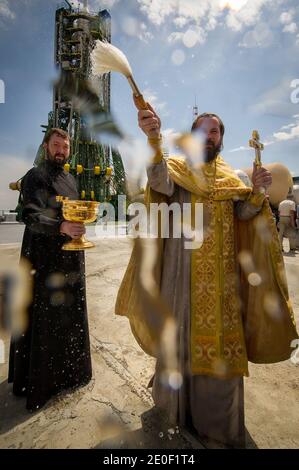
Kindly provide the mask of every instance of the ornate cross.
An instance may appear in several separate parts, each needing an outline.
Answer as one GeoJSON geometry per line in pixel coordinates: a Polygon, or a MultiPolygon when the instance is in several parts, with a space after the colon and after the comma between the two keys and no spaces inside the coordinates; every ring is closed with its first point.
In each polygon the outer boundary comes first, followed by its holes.
{"type": "Polygon", "coordinates": [[[264,149],[264,145],[260,142],[260,138],[259,133],[256,129],[252,133],[252,139],[249,140],[249,146],[255,149],[255,162],[258,167],[262,166],[261,157],[261,153],[264,149]]]}

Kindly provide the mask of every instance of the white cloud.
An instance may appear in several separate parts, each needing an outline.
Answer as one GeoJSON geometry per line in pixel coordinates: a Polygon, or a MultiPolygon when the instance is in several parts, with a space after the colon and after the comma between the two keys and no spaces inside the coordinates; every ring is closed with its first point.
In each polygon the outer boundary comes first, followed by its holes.
{"type": "Polygon", "coordinates": [[[180,28],[182,28],[188,23],[188,19],[185,17],[176,17],[173,21],[174,25],[180,28]]]}
{"type": "Polygon", "coordinates": [[[150,22],[156,26],[161,26],[167,19],[174,29],[186,29],[183,31],[172,31],[168,38],[170,43],[182,41],[186,47],[192,47],[197,44],[203,44],[207,36],[207,32],[213,30],[217,25],[217,20],[224,10],[220,6],[220,0],[202,0],[198,1],[190,0],[138,0],[141,12],[145,14],[150,22]]]}
{"type": "Polygon", "coordinates": [[[264,141],[263,143],[264,147],[272,145],[276,142],[272,140],[268,141],[264,141]]]}
{"type": "Polygon", "coordinates": [[[115,5],[121,0],[91,0],[93,1],[89,1],[90,5],[93,9],[102,9],[106,8],[111,9],[115,5]]]}
{"type": "Polygon", "coordinates": [[[186,31],[184,32],[180,32],[176,31],[171,33],[168,37],[168,42],[171,43],[175,43],[181,41],[184,45],[185,47],[190,48],[194,47],[197,44],[202,44],[205,42],[207,34],[206,33],[202,28],[198,27],[194,28],[190,28],[186,31]]]}
{"type": "Polygon", "coordinates": [[[197,43],[203,43],[205,40],[205,34],[203,30],[199,28],[197,30],[189,28],[184,34],[183,39],[183,43],[186,47],[190,48],[194,47],[197,43]]]}
{"type": "Polygon", "coordinates": [[[171,143],[173,146],[174,141],[181,136],[181,133],[176,131],[172,128],[166,128],[166,129],[162,131],[163,140],[168,144],[170,145],[171,143]]]}
{"type": "Polygon", "coordinates": [[[223,8],[235,10],[237,11],[244,7],[248,0],[220,0],[220,7],[223,8]]]}
{"type": "Polygon", "coordinates": [[[1,0],[0,7],[0,16],[5,18],[6,19],[13,19],[15,18],[15,14],[10,8],[8,2],[8,0],[1,0]]]}
{"type": "Polygon", "coordinates": [[[296,23],[294,22],[291,23],[286,25],[285,25],[283,29],[283,32],[294,33],[296,33],[298,28],[297,27],[296,23]]]}
{"type": "Polygon", "coordinates": [[[148,18],[150,22],[158,26],[165,22],[167,18],[171,18],[172,23],[177,27],[181,28],[190,24],[201,24],[207,30],[215,28],[217,23],[216,18],[221,15],[223,11],[223,7],[220,0],[202,0],[198,1],[190,0],[137,0],[141,10],[148,18]]]}
{"type": "Polygon", "coordinates": [[[181,133],[176,131],[172,128],[166,128],[166,129],[162,131],[163,143],[163,148],[171,155],[181,154],[181,149],[180,151],[176,143],[177,139],[183,134],[181,133]]]}
{"type": "Polygon", "coordinates": [[[273,133],[273,137],[278,141],[286,141],[295,139],[299,139],[299,117],[298,115],[294,115],[296,122],[287,125],[282,127],[279,132],[273,133]],[[281,132],[284,130],[289,130],[289,132],[281,132]]]}
{"type": "MultiPolygon", "coordinates": [[[[280,142],[287,141],[295,139],[299,139],[299,115],[293,115],[294,119],[295,117],[295,122],[284,125],[280,128],[278,132],[273,132],[271,140],[267,141],[264,142],[264,146],[267,146],[279,143],[280,142]],[[289,132],[284,132],[287,131],[289,132]]],[[[241,150],[243,148],[238,148],[240,149],[234,149],[230,152],[241,150]]]]}
{"type": "Polygon", "coordinates": [[[229,28],[236,31],[241,31],[245,27],[251,26],[258,23],[263,7],[270,3],[277,3],[277,0],[251,0],[247,1],[245,5],[237,11],[232,9],[229,12],[226,19],[226,22],[229,28]]]}
{"type": "Polygon", "coordinates": [[[144,22],[140,22],[140,20],[133,16],[124,16],[122,19],[121,26],[122,30],[128,35],[134,37],[136,37],[141,40],[147,43],[149,39],[152,39],[152,35],[148,30],[146,25],[144,22]]]}
{"type": "Polygon", "coordinates": [[[145,14],[150,22],[156,26],[161,26],[167,19],[174,29],[169,36],[169,42],[175,42],[183,39],[183,31],[176,31],[176,29],[181,29],[185,28],[185,32],[189,29],[196,31],[198,38],[197,43],[202,44],[205,42],[208,32],[215,29],[220,22],[223,26],[223,20],[229,29],[238,32],[254,25],[254,31],[249,33],[249,37],[245,38],[241,44],[244,47],[254,47],[261,46],[266,47],[273,42],[273,34],[267,25],[266,30],[263,31],[261,25],[263,9],[267,6],[280,5],[281,0],[197,0],[199,1],[190,0],[137,0],[140,7],[141,12],[145,14]]]}
{"type": "Polygon", "coordinates": [[[183,32],[179,32],[175,31],[177,32],[172,32],[168,37],[167,39],[170,44],[175,43],[179,41],[182,41],[184,34],[183,32]]]}
{"type": "Polygon", "coordinates": [[[273,42],[274,36],[272,32],[266,23],[259,23],[255,29],[249,31],[244,35],[243,39],[239,44],[240,47],[248,48],[259,47],[265,48],[270,46],[273,42]]]}
{"type": "Polygon", "coordinates": [[[148,89],[143,90],[143,94],[145,101],[150,103],[157,113],[162,111],[164,116],[167,115],[166,106],[166,102],[160,101],[156,92],[152,91],[150,88],[146,88],[148,89]]]}
{"type": "Polygon", "coordinates": [[[274,137],[279,141],[283,141],[290,140],[296,138],[298,138],[299,140],[299,123],[298,125],[292,128],[290,133],[282,132],[278,132],[273,134],[274,137]]]}
{"type": "Polygon", "coordinates": [[[282,130],[286,130],[291,128],[295,126],[297,124],[291,123],[290,124],[282,126],[281,129],[282,130]]]}
{"type": "Polygon", "coordinates": [[[284,24],[288,24],[292,22],[293,16],[293,11],[288,11],[290,12],[285,12],[281,13],[280,18],[279,18],[281,23],[284,24]]]}
{"type": "Polygon", "coordinates": [[[240,147],[229,150],[229,153],[237,152],[242,151],[246,151],[253,150],[249,147],[241,146],[240,147]]]}
{"type": "Polygon", "coordinates": [[[199,20],[203,19],[205,16],[208,21],[210,12],[213,10],[213,4],[216,3],[212,1],[210,2],[203,0],[199,2],[195,2],[192,0],[178,0],[178,14],[183,17],[189,18],[193,18],[199,20]]]}
{"type": "Polygon", "coordinates": [[[162,24],[167,16],[174,14],[177,9],[177,0],[137,0],[140,6],[141,11],[148,17],[149,21],[153,23],[158,26],[162,24]]]}
{"type": "MultiPolygon", "coordinates": [[[[299,139],[299,115],[292,116],[296,119],[296,122],[292,123],[282,126],[278,132],[273,133],[270,140],[266,140],[262,142],[265,147],[276,144],[283,141],[288,141],[294,139],[299,139]],[[290,132],[283,132],[284,129],[290,132]]],[[[229,154],[230,153],[249,151],[253,150],[248,146],[240,146],[240,147],[229,150],[229,154]]]]}
{"type": "Polygon", "coordinates": [[[176,137],[180,135],[181,134],[177,132],[172,128],[166,128],[162,133],[163,137],[167,138],[171,136],[172,136],[176,137]]]}
{"type": "Polygon", "coordinates": [[[264,115],[268,115],[283,116],[287,117],[294,114],[294,105],[290,99],[290,86],[291,80],[288,78],[286,78],[277,85],[269,89],[264,93],[257,98],[256,103],[252,104],[249,109],[255,114],[264,115]]]}
{"type": "MultiPolygon", "coordinates": [[[[281,127],[280,131],[278,132],[274,132],[270,140],[266,140],[262,142],[265,148],[266,147],[279,143],[278,142],[291,140],[292,139],[299,138],[299,118],[296,123],[289,124],[281,127]],[[284,129],[290,129],[290,132],[280,132],[284,129]]],[[[252,151],[252,148],[248,146],[240,146],[240,147],[229,150],[229,153],[252,151]]]]}
{"type": "Polygon", "coordinates": [[[143,22],[141,23],[140,24],[140,31],[137,37],[141,40],[145,42],[149,42],[147,41],[153,38],[153,37],[152,33],[148,31],[146,24],[143,22]]]}

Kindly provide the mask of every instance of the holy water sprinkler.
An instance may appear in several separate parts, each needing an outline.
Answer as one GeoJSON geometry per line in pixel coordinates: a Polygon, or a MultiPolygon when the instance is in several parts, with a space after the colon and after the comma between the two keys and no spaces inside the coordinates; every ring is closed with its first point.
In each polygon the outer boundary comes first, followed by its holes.
{"type": "Polygon", "coordinates": [[[134,79],[132,70],[127,58],[123,52],[119,49],[108,42],[98,40],[92,54],[93,73],[96,75],[102,75],[114,71],[123,74],[127,79],[135,97],[135,103],[138,109],[143,110],[149,109],[134,79]]]}

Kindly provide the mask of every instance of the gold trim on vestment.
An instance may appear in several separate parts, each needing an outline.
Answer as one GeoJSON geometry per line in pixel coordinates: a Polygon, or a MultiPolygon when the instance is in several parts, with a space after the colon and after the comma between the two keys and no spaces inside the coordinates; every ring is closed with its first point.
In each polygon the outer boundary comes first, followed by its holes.
{"type": "MultiPolygon", "coordinates": [[[[252,192],[236,175],[233,169],[218,156],[214,163],[215,171],[214,175],[210,164],[201,165],[195,172],[191,169],[183,158],[173,157],[166,159],[169,174],[175,183],[191,193],[193,214],[195,200],[211,206],[210,232],[205,239],[202,247],[191,252],[191,360],[193,373],[228,378],[238,375],[248,375],[248,360],[257,363],[267,363],[278,362],[289,358],[292,351],[291,340],[298,338],[293,314],[289,298],[284,266],[277,233],[268,201],[257,201],[252,192]],[[262,204],[261,212],[251,220],[241,221],[234,217],[234,203],[239,199],[262,204]],[[246,252],[254,262],[256,272],[261,274],[261,285],[253,286],[248,281],[248,273],[240,269],[238,258],[239,252],[246,252]],[[266,301],[269,293],[275,297],[278,311],[273,316],[266,301]],[[207,179],[206,169],[213,180],[213,185],[207,179]],[[212,303],[218,288],[218,295],[217,302],[212,303]]],[[[129,319],[133,333],[140,346],[149,354],[158,358],[163,321],[169,316],[167,309],[157,310],[157,303],[143,289],[138,276],[139,259],[140,253],[135,245],[128,267],[118,293],[115,310],[118,315],[126,315],[129,319]],[[151,306],[155,312],[150,312],[151,306]],[[150,320],[156,316],[156,321],[150,320]]],[[[164,245],[164,239],[157,238],[158,255],[155,272],[156,286],[160,286],[164,245]]],[[[146,202],[168,202],[168,197],[153,190],[148,186],[146,192],[146,202]]]]}

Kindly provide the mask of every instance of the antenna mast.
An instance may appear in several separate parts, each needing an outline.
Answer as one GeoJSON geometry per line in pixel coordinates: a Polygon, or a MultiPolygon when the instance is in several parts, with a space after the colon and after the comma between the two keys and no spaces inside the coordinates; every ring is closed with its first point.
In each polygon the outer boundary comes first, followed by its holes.
{"type": "Polygon", "coordinates": [[[195,120],[198,116],[198,107],[196,101],[196,94],[195,97],[195,103],[193,107],[193,120],[195,120]]]}

